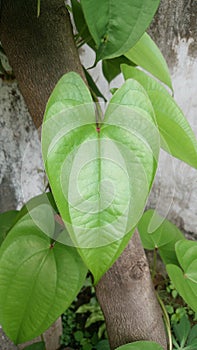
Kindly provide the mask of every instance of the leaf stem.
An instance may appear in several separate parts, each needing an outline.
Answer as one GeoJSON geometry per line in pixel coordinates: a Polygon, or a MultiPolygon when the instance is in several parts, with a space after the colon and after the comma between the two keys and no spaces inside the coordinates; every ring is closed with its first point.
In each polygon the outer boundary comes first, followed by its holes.
{"type": "Polygon", "coordinates": [[[169,350],[172,350],[172,338],[171,329],[170,320],[164,304],[160,297],[159,296],[158,292],[156,292],[156,295],[163,312],[164,320],[166,327],[169,343],[169,350]]]}

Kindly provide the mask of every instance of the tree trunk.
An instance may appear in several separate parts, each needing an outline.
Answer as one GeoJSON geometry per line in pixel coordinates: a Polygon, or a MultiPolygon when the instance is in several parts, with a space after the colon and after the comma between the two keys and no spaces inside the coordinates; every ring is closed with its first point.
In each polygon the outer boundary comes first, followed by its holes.
{"type": "Polygon", "coordinates": [[[175,68],[178,62],[179,57],[177,57],[176,47],[180,42],[181,39],[183,39],[190,44],[189,45],[187,54],[195,59],[197,54],[197,0],[181,0],[177,1],[171,0],[161,0],[160,5],[149,30],[150,34],[154,39],[157,44],[163,53],[167,61],[170,68],[173,69],[175,68]]]}
{"type": "Polygon", "coordinates": [[[107,330],[111,347],[113,349],[123,344],[139,340],[151,340],[160,343],[166,350],[166,338],[160,308],[156,299],[154,290],[149,270],[148,262],[141,244],[138,232],[136,231],[123,253],[108,272],[102,278],[96,287],[96,291],[99,302],[105,315],[107,330]]]}
{"type": "MultiPolygon", "coordinates": [[[[72,71],[79,73],[83,78],[83,72],[73,38],[69,17],[65,8],[63,0],[41,0],[41,15],[37,19],[37,0],[3,0],[1,10],[1,22],[0,29],[1,41],[13,69],[23,95],[36,126],[40,127],[46,103],[51,92],[58,80],[65,72],[72,71]]],[[[166,338],[160,310],[154,292],[146,259],[137,233],[136,232],[130,243],[119,259],[96,286],[97,295],[106,319],[110,343],[112,349],[122,344],[142,339],[158,341],[166,350],[166,338]]]]}
{"type": "Polygon", "coordinates": [[[37,0],[2,0],[0,30],[1,42],[3,46],[16,77],[21,91],[34,122],[37,128],[41,125],[46,103],[55,85],[61,76],[67,72],[71,71],[75,71],[83,76],[83,71],[79,59],[78,53],[74,43],[71,26],[68,14],[63,0],[41,0],[41,13],[37,19],[37,0]]]}

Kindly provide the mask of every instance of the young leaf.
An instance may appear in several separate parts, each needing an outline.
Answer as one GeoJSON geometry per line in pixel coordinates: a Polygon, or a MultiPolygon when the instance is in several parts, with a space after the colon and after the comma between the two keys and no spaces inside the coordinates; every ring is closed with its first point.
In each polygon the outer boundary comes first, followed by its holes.
{"type": "Polygon", "coordinates": [[[97,60],[117,57],[128,51],[131,47],[135,45],[149,25],[156,11],[159,4],[159,0],[126,0],[120,4],[117,0],[103,0],[96,2],[93,0],[81,0],[82,9],[90,32],[97,46],[97,60]]]}
{"type": "Polygon", "coordinates": [[[165,264],[173,263],[178,265],[178,262],[175,251],[175,243],[180,240],[185,238],[184,236],[178,228],[173,224],[159,215],[155,210],[147,210],[143,215],[138,224],[138,228],[143,245],[144,248],[150,250],[154,249],[158,249],[160,255],[165,264]]]}
{"type": "Polygon", "coordinates": [[[169,276],[178,292],[189,306],[197,313],[197,253],[197,242],[184,240],[176,243],[175,248],[178,260],[181,268],[177,266],[170,264],[166,266],[169,276]]]}
{"type": "Polygon", "coordinates": [[[144,33],[140,39],[129,51],[124,54],[126,57],[137,65],[140,66],[164,83],[172,90],[172,84],[170,76],[168,67],[164,58],[161,52],[158,47],[148,34],[144,33]]]}
{"type": "Polygon", "coordinates": [[[1,245],[5,238],[8,232],[14,223],[15,221],[15,219],[18,213],[18,211],[14,210],[10,210],[12,211],[3,212],[5,213],[0,213],[0,245],[1,245]]]}
{"type": "Polygon", "coordinates": [[[155,125],[153,108],[143,87],[134,80],[127,81],[114,95],[110,102],[105,115],[104,122],[100,125],[96,124],[96,119],[91,98],[86,86],[78,75],[73,73],[68,73],[59,82],[57,86],[60,96],[55,89],[50,98],[45,113],[42,138],[43,156],[50,184],[61,215],[73,241],[87,266],[93,274],[95,284],[118,257],[128,242],[143,211],[150,188],[156,171],[159,148],[159,135],[155,125]],[[69,93],[65,85],[66,81],[73,83],[69,85],[69,93]]]}
{"type": "Polygon", "coordinates": [[[172,155],[177,158],[187,163],[192,167],[197,168],[197,141],[193,132],[187,120],[180,109],[177,105],[173,98],[169,95],[165,88],[152,78],[147,75],[143,72],[135,68],[124,65],[123,64],[122,69],[125,79],[133,78],[137,80],[141,84],[142,84],[147,92],[153,106],[161,136],[161,145],[164,150],[172,155]]]}
{"type": "MultiPolygon", "coordinates": [[[[0,322],[4,330],[13,342],[17,344],[27,341],[41,334],[59,317],[75,298],[83,284],[87,271],[76,249],[57,243],[51,243],[51,239],[36,226],[30,215],[26,214],[10,231],[3,243],[0,250],[0,322]]],[[[49,217],[41,205],[38,210],[42,218],[45,214],[45,225],[51,226],[49,217]]]]}
{"type": "Polygon", "coordinates": [[[163,349],[158,343],[150,341],[137,341],[132,343],[123,345],[115,349],[118,350],[163,350],[163,349]]]}

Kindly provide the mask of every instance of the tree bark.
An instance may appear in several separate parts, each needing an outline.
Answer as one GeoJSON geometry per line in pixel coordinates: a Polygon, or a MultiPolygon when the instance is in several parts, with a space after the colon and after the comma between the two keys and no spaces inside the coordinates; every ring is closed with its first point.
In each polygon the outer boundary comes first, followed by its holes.
{"type": "Polygon", "coordinates": [[[190,40],[188,51],[188,55],[196,59],[197,51],[197,0],[181,0],[177,1],[171,0],[161,0],[161,2],[157,12],[152,22],[149,32],[163,53],[166,60],[170,68],[172,69],[176,66],[178,59],[176,49],[177,44],[179,43],[181,39],[190,40]]]}
{"type": "MultiPolygon", "coordinates": [[[[37,19],[37,0],[2,0],[0,34],[2,44],[12,66],[20,88],[36,126],[40,127],[46,103],[53,88],[61,76],[68,71],[75,71],[83,77],[83,72],[73,38],[69,17],[65,8],[63,0],[47,0],[41,1],[41,14],[37,19]]],[[[156,299],[151,281],[147,262],[137,233],[136,232],[130,243],[119,259],[98,284],[96,288],[97,295],[106,319],[110,343],[112,349],[124,343],[145,339],[158,341],[166,350],[166,338],[160,309],[156,299]]]]}
{"type": "Polygon", "coordinates": [[[67,72],[74,71],[84,77],[77,50],[74,43],[71,26],[68,13],[63,0],[41,0],[41,10],[40,15],[37,19],[37,0],[2,0],[0,31],[1,42],[16,76],[20,89],[25,100],[36,127],[41,125],[46,103],[54,87],[61,76],[67,72]]]}
{"type": "Polygon", "coordinates": [[[107,330],[111,347],[113,349],[123,344],[139,340],[151,340],[160,343],[166,350],[166,338],[161,315],[161,311],[155,296],[155,292],[153,286],[149,270],[148,262],[141,244],[138,232],[136,231],[123,253],[108,272],[102,278],[96,288],[96,294],[106,319],[107,330]]]}

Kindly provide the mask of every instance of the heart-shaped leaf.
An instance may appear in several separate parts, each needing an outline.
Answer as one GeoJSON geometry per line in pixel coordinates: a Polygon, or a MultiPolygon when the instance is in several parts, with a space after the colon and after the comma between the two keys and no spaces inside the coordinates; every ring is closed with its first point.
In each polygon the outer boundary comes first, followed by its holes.
{"type": "Polygon", "coordinates": [[[175,251],[175,243],[180,240],[184,239],[184,236],[178,228],[173,224],[159,215],[155,210],[147,210],[143,215],[138,224],[138,228],[140,235],[144,248],[149,250],[158,249],[160,255],[165,264],[173,263],[174,264],[178,264],[178,262],[175,251]]]}
{"type": "Polygon", "coordinates": [[[156,11],[159,4],[159,0],[124,0],[121,4],[115,0],[101,0],[96,2],[93,0],[81,0],[82,9],[90,32],[97,46],[97,60],[102,59],[117,57],[123,54],[136,44],[149,25],[156,11]]]}
{"type": "Polygon", "coordinates": [[[118,350],[163,350],[163,349],[158,343],[150,341],[139,341],[135,342],[123,345],[115,349],[118,350]]]}
{"type": "Polygon", "coordinates": [[[96,123],[96,118],[92,101],[86,86],[78,75],[74,73],[68,73],[60,80],[50,98],[45,113],[42,136],[43,156],[48,177],[58,208],[72,239],[84,261],[93,274],[95,284],[118,257],[124,248],[131,236],[137,223],[141,217],[156,170],[159,150],[159,136],[155,121],[153,108],[143,87],[134,80],[128,80],[114,95],[109,104],[102,124],[96,123]]]}
{"type": "Polygon", "coordinates": [[[142,84],[147,92],[153,106],[161,136],[161,145],[163,149],[175,157],[178,158],[187,163],[192,167],[197,168],[197,141],[195,136],[187,120],[180,109],[177,105],[173,98],[169,95],[166,89],[155,80],[147,75],[143,72],[135,68],[129,66],[123,65],[122,69],[125,79],[133,78],[137,80],[141,84],[142,84]]]}
{"type": "Polygon", "coordinates": [[[197,313],[197,253],[197,242],[185,240],[176,243],[175,248],[180,267],[171,264],[167,265],[167,271],[175,287],[179,293],[189,306],[197,313]]]}
{"type": "MultiPolygon", "coordinates": [[[[40,230],[33,220],[35,214],[34,209],[30,213],[23,216],[9,232],[1,247],[0,252],[0,322],[3,328],[6,333],[14,343],[21,343],[29,340],[41,334],[59,317],[75,298],[83,284],[87,270],[75,248],[66,246],[57,242],[52,242],[50,238],[40,230]]],[[[39,206],[40,217],[45,217],[45,223],[43,226],[51,231],[51,213],[47,211],[45,207],[39,206]]]]}
{"type": "Polygon", "coordinates": [[[140,66],[164,83],[172,90],[172,84],[167,64],[161,52],[158,47],[148,34],[144,33],[138,42],[127,52],[124,55],[133,62],[137,65],[140,66]]]}

